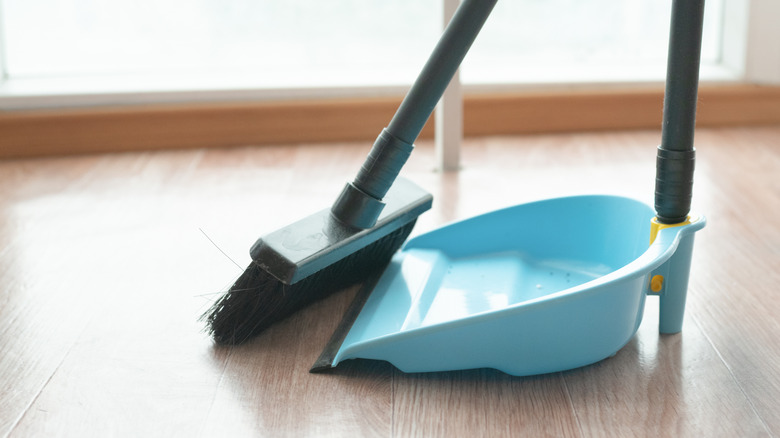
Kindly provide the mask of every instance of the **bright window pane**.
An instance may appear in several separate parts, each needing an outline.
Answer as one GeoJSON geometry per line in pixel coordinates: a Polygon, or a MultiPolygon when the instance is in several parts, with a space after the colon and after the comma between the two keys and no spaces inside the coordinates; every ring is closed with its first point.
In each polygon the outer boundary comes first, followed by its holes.
{"type": "MultiPolygon", "coordinates": [[[[521,78],[526,81],[566,81],[576,77],[582,80],[607,80],[632,78],[639,80],[664,78],[672,1],[650,0],[514,0],[498,2],[488,22],[474,45],[464,68],[464,82],[481,83],[512,83],[521,78]]],[[[702,62],[712,64],[720,61],[720,47],[722,0],[708,0],[705,9],[705,25],[702,49],[702,62]]]]}
{"type": "MultiPolygon", "coordinates": [[[[176,75],[187,78],[210,75],[261,88],[384,85],[405,84],[413,80],[440,33],[441,0],[110,0],[0,0],[3,6],[6,72],[11,79],[136,75],[139,79],[157,75],[176,75]]],[[[501,0],[465,62],[462,76],[465,83],[488,83],[562,82],[663,79],[671,0],[501,0]]],[[[723,0],[708,0],[702,62],[712,64],[720,61],[720,31],[723,0]]]]}
{"type": "Polygon", "coordinates": [[[260,84],[292,83],[296,81],[350,84],[355,77],[371,76],[373,82],[383,82],[395,77],[408,77],[423,62],[438,35],[438,0],[398,0],[389,1],[345,0],[312,1],[308,0],[262,1],[258,0],[4,0],[8,73],[13,78],[65,76],[73,75],[182,73],[187,74],[252,72],[260,84]]]}

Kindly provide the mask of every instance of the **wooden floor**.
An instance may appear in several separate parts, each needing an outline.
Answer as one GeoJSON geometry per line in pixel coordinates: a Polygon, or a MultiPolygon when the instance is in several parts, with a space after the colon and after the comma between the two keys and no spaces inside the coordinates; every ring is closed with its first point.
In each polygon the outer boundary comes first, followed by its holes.
{"type": "MultiPolygon", "coordinates": [[[[709,225],[698,235],[683,333],[660,337],[657,332],[657,298],[649,296],[644,320],[637,335],[614,357],[582,369],[521,379],[490,370],[407,375],[382,362],[349,361],[332,373],[312,375],[307,371],[332,333],[356,290],[345,291],[280,323],[253,342],[235,349],[213,347],[197,318],[249,261],[247,250],[256,237],[327,206],[366,155],[367,144],[311,145],[109,155],[0,162],[0,436],[132,436],[381,436],[599,436],[748,437],[780,435],[780,127],[701,129],[697,134],[698,159],[693,209],[707,216],[709,225]]],[[[506,206],[547,197],[591,193],[626,195],[652,202],[655,152],[659,131],[469,139],[463,151],[463,170],[457,173],[435,173],[432,144],[420,143],[403,174],[435,194],[434,208],[420,219],[415,234],[459,218],[506,206]]]]}

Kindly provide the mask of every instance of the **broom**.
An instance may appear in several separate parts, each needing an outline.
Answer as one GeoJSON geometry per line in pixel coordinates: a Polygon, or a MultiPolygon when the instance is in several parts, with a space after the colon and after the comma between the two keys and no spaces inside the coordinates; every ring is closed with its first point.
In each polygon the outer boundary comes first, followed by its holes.
{"type": "Polygon", "coordinates": [[[422,70],[387,127],[381,132],[353,182],[347,184],[331,208],[323,210],[288,226],[260,238],[250,249],[252,262],[226,293],[200,318],[207,323],[207,331],[217,344],[239,344],[252,338],[274,323],[307,305],[336,291],[361,282],[386,266],[410,233],[418,216],[431,207],[432,197],[406,180],[395,180],[412,151],[414,142],[490,13],[497,0],[465,0],[458,8],[422,70]]]}

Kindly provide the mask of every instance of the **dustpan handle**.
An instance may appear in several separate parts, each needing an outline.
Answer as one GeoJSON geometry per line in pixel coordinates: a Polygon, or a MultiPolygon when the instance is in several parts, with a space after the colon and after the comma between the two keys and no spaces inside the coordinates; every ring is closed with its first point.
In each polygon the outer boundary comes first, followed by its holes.
{"type": "Polygon", "coordinates": [[[704,0],[673,0],[672,9],[662,132],[662,140],[657,152],[655,199],[655,206],[658,222],[672,224],[684,222],[690,210],[695,160],[694,136],[704,8],[704,0]]]}
{"type": "Polygon", "coordinates": [[[416,80],[402,102],[388,126],[382,131],[353,182],[347,186],[332,208],[332,213],[341,221],[360,228],[372,227],[382,206],[381,201],[389,190],[412,151],[413,144],[435,107],[498,0],[464,0],[458,8],[416,80]]]}

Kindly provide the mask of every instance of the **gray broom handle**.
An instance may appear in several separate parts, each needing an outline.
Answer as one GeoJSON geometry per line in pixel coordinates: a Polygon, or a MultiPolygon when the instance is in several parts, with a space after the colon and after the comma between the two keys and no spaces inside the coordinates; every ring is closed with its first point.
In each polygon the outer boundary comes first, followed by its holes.
{"type": "Polygon", "coordinates": [[[464,0],[457,10],[415,82],[409,91],[389,124],[379,136],[353,183],[358,189],[375,198],[380,200],[384,197],[411,153],[413,144],[482,27],[487,19],[497,0],[464,0]]]}
{"type": "Polygon", "coordinates": [[[694,136],[704,8],[704,0],[673,0],[672,10],[661,145],[657,148],[655,206],[658,221],[672,224],[683,222],[686,218],[691,207],[694,166],[695,162],[694,136]]]}

